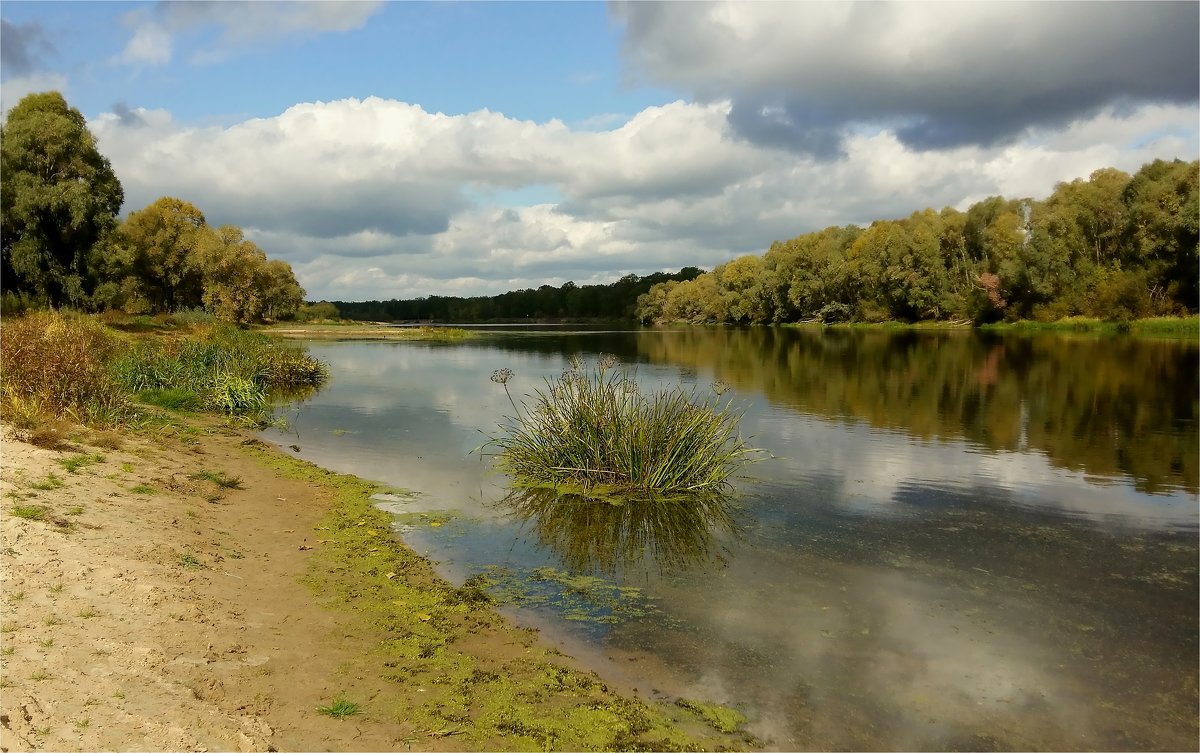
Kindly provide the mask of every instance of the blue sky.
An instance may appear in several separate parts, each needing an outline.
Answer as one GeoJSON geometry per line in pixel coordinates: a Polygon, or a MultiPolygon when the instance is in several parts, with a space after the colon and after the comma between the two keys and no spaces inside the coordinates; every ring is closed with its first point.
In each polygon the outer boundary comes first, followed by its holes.
{"type": "Polygon", "coordinates": [[[1200,5],[1193,3],[668,3],[58,3],[5,1],[0,10],[4,22],[0,98],[6,110],[28,92],[58,88],[85,116],[126,189],[126,213],[167,194],[193,202],[216,224],[236,223],[271,256],[290,261],[311,297],[347,300],[441,294],[481,294],[574,280],[581,284],[690,265],[710,266],[823,226],[907,215],[924,207],[965,206],[988,195],[1045,196],[1055,185],[1108,165],[1131,171],[1153,158],[1197,158],[1200,5]]]}

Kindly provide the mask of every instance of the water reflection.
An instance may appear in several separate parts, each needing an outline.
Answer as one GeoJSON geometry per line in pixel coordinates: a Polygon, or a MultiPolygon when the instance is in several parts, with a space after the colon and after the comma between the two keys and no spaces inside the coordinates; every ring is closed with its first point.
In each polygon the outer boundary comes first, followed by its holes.
{"type": "Polygon", "coordinates": [[[1072,338],[1060,336],[990,336],[967,332],[891,332],[840,330],[817,331],[761,328],[746,330],[695,328],[660,337],[644,336],[637,340],[641,356],[651,362],[702,370],[746,393],[760,393],[776,404],[810,414],[865,421],[875,428],[900,429],[919,439],[963,438],[990,450],[1040,451],[1061,468],[1084,471],[1093,476],[1132,477],[1140,491],[1156,493],[1173,489],[1200,490],[1200,396],[1197,391],[1200,356],[1195,343],[1124,338],[1072,338]]]}
{"type": "Polygon", "coordinates": [[[530,581],[526,599],[564,633],[575,630],[595,652],[634,676],[633,684],[668,694],[742,705],[767,747],[786,749],[1195,749],[1198,668],[1197,475],[1198,358],[1195,344],[939,333],[694,330],[492,337],[450,347],[384,343],[317,344],[312,351],[331,364],[334,380],[296,415],[293,435],[270,435],[323,465],[420,491],[404,510],[456,510],[454,525],[417,526],[404,537],[453,579],[502,570],[530,581]],[[512,407],[487,375],[501,367],[518,372],[510,386],[518,399],[561,371],[571,353],[616,352],[648,387],[727,381],[746,410],[743,433],[779,458],[756,465],[736,504],[683,509],[583,506],[574,501],[508,493],[507,482],[470,452],[512,407]]]}
{"type": "Polygon", "coordinates": [[[553,551],[567,569],[575,573],[599,573],[614,575],[654,564],[662,574],[707,564],[725,565],[729,550],[723,541],[736,533],[732,502],[727,495],[717,494],[694,495],[685,499],[646,499],[617,504],[560,493],[547,489],[515,489],[499,503],[532,533],[538,544],[553,551]]]}

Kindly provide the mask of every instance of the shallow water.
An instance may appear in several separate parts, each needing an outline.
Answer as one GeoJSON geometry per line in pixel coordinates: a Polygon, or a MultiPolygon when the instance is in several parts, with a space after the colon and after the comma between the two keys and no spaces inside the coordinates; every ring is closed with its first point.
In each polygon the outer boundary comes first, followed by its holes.
{"type": "Polygon", "coordinates": [[[403,536],[454,580],[485,573],[526,622],[538,625],[603,671],[651,696],[678,696],[728,703],[742,709],[767,749],[1195,749],[1197,688],[1198,354],[1195,344],[1079,337],[697,328],[630,332],[494,331],[467,343],[309,343],[310,352],[331,364],[331,385],[290,411],[291,431],[267,436],[321,465],[416,490],[418,496],[384,503],[404,516],[403,536]],[[687,509],[629,509],[508,495],[507,482],[477,450],[513,408],[491,372],[506,367],[517,373],[508,386],[516,402],[562,371],[573,352],[593,358],[602,351],[617,354],[646,389],[683,383],[704,393],[716,379],[732,386],[745,434],[774,457],[752,466],[734,497],[687,509]]]}

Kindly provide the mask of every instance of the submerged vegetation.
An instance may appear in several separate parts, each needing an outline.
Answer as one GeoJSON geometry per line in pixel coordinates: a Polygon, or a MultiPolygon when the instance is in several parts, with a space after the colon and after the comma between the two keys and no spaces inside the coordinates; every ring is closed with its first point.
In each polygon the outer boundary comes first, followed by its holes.
{"type": "MultiPolygon", "coordinates": [[[[737,431],[741,415],[728,400],[722,403],[720,386],[708,400],[680,387],[645,395],[630,372],[615,368],[617,359],[605,355],[586,372],[581,358],[573,358],[571,367],[532,396],[532,406],[518,406],[508,394],[515,413],[485,447],[495,446],[500,468],[523,487],[546,487],[602,496],[628,493],[675,494],[722,491],[732,475],[754,459],[755,450],[748,446],[737,431]]],[[[513,372],[505,368],[492,374],[492,380],[506,387],[513,372]]]]}
{"type": "Polygon", "coordinates": [[[32,430],[49,421],[66,418],[90,426],[137,425],[147,418],[139,402],[180,410],[206,409],[256,420],[262,417],[272,390],[320,385],[327,377],[326,367],[299,349],[283,345],[262,334],[222,324],[195,325],[158,336],[138,339],[112,329],[93,317],[52,311],[43,311],[5,319],[0,336],[0,403],[6,418],[20,429],[32,430]]]}

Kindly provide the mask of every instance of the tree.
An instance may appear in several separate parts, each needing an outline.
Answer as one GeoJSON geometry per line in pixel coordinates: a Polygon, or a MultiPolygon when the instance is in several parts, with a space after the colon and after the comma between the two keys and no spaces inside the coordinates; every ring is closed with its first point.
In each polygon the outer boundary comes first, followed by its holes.
{"type": "Polygon", "coordinates": [[[141,210],[132,213],[121,225],[112,262],[118,276],[124,278],[122,289],[127,303],[134,299],[144,301],[149,311],[167,311],[200,306],[202,302],[204,277],[200,246],[209,230],[202,212],[191,203],[175,198],[163,197],[141,210]]]}
{"type": "Polygon", "coordinates": [[[265,253],[253,243],[244,239],[241,229],[231,225],[224,225],[206,235],[202,256],[205,273],[203,303],[217,318],[236,323],[250,323],[260,321],[266,308],[266,273],[267,261],[265,253]]]}
{"type": "MultiPolygon", "coordinates": [[[[267,261],[263,271],[264,285],[264,305],[262,314],[264,319],[274,321],[294,319],[304,301],[304,291],[296,280],[291,266],[282,260],[274,259],[267,261]]],[[[336,307],[329,306],[334,309],[331,318],[337,318],[336,307]]]]}
{"type": "Polygon", "coordinates": [[[1200,303],[1200,258],[1200,162],[1190,162],[1157,160],[1140,168],[1125,188],[1124,198],[1129,210],[1125,263],[1147,266],[1155,296],[1164,295],[1193,312],[1200,303]]]}
{"type": "Polygon", "coordinates": [[[51,305],[87,305],[95,282],[88,267],[94,251],[113,228],[124,197],[122,188],[108,160],[98,150],[81,112],[69,106],[60,93],[54,91],[25,96],[10,112],[0,132],[0,203],[2,207],[0,254],[4,289],[37,296],[51,305]]]}

